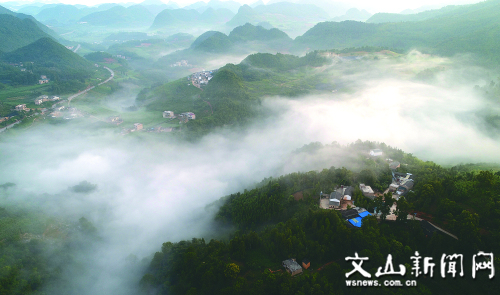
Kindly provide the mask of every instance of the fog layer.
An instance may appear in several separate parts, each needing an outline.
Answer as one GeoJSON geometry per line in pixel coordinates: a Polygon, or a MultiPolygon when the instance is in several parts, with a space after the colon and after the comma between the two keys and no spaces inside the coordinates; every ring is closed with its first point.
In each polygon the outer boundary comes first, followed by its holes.
{"type": "Polygon", "coordinates": [[[72,278],[71,266],[63,266],[70,279],[74,280],[76,294],[131,294],[140,277],[125,260],[132,254],[141,259],[159,250],[163,242],[211,236],[217,226],[212,222],[215,209],[205,207],[223,196],[250,187],[264,178],[294,172],[344,165],[342,153],[323,150],[314,155],[294,154],[294,150],[311,142],[350,144],[358,139],[382,142],[402,149],[426,160],[447,164],[465,162],[498,161],[500,141],[483,133],[476,113],[490,104],[473,91],[473,84],[487,82],[488,76],[478,75],[473,80],[466,76],[476,69],[454,66],[436,75],[432,85],[410,79],[401,73],[401,64],[361,62],[330,68],[345,70],[341,75],[331,73],[331,81],[347,89],[294,99],[273,97],[264,99],[262,107],[274,114],[271,118],[257,122],[243,131],[217,131],[194,143],[179,142],[163,135],[147,135],[136,134],[125,136],[82,120],[60,125],[45,124],[14,135],[0,135],[0,183],[12,182],[17,184],[2,201],[4,205],[23,204],[62,218],[77,220],[83,216],[95,225],[102,240],[80,254],[87,273],[72,278]],[[84,180],[97,185],[97,189],[85,195],[67,189],[84,180]],[[364,71],[350,71],[354,68],[364,71]]]}

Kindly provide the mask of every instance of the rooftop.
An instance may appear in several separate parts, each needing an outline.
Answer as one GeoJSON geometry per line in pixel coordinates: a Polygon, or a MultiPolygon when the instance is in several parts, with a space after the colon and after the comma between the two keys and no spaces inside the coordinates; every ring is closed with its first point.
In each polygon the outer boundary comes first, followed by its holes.
{"type": "Polygon", "coordinates": [[[303,268],[293,259],[286,259],[288,260],[284,260],[282,263],[285,268],[291,272],[294,272],[303,268]]]}

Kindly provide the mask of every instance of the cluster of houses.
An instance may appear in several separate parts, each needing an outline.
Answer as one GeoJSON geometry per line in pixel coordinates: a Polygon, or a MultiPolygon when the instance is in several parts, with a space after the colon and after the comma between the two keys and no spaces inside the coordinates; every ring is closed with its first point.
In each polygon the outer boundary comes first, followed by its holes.
{"type": "Polygon", "coordinates": [[[192,112],[187,112],[176,115],[175,114],[173,111],[164,111],[163,114],[163,118],[172,119],[176,118],[179,119],[179,123],[185,123],[189,121],[189,120],[193,120],[196,119],[196,115],[192,112]]]}
{"type": "Polygon", "coordinates": [[[404,196],[412,189],[414,185],[414,181],[413,176],[411,173],[400,173],[392,171],[392,176],[393,176],[391,185],[389,187],[389,191],[393,192],[393,198],[397,200],[402,196],[404,196]]]}
{"type": "MultiPolygon", "coordinates": [[[[354,227],[361,227],[362,221],[363,218],[369,215],[371,215],[365,208],[355,207],[353,199],[352,201],[352,196],[354,192],[354,187],[341,185],[340,187],[335,190],[329,195],[322,195],[329,198],[328,203],[328,209],[334,209],[341,210],[342,217],[346,220],[348,224],[354,227]]],[[[367,187],[362,184],[360,186],[367,187]]],[[[371,192],[373,193],[373,189],[371,192]]],[[[325,208],[325,206],[322,207],[325,208]]]]}
{"type": "Polygon", "coordinates": [[[189,61],[185,60],[180,60],[182,61],[175,62],[175,63],[170,65],[170,67],[192,67],[192,65],[187,62],[189,61]]]}
{"type": "Polygon", "coordinates": [[[330,193],[329,198],[329,208],[332,209],[346,209],[349,205],[351,208],[354,204],[354,200],[353,202],[352,197],[354,190],[354,188],[350,186],[344,186],[342,185],[334,191],[330,193]]]}
{"type": "Polygon", "coordinates": [[[201,89],[203,87],[207,85],[208,83],[213,77],[218,70],[206,71],[204,70],[200,72],[197,72],[189,76],[188,75],[188,80],[192,82],[193,85],[201,89]]]}
{"type": "MultiPolygon", "coordinates": [[[[414,182],[413,177],[411,173],[401,173],[395,172],[401,165],[401,163],[388,158],[387,160],[389,167],[392,171],[392,182],[389,187],[389,191],[393,193],[392,197],[397,200],[402,196],[406,195],[414,186],[414,182]]],[[[375,196],[371,187],[360,184],[360,188],[365,196],[373,200],[375,196]]],[[[369,155],[373,157],[379,157],[383,155],[382,150],[378,149],[373,149],[369,151],[369,155]]]]}
{"type": "Polygon", "coordinates": [[[44,84],[49,83],[50,79],[48,79],[46,75],[41,75],[39,80],[38,83],[39,84],[44,84]]]}
{"type": "Polygon", "coordinates": [[[20,104],[15,106],[15,111],[30,111],[30,109],[26,107],[26,104],[20,104]]]}
{"type": "Polygon", "coordinates": [[[42,95],[38,97],[34,100],[35,105],[40,105],[44,102],[51,101],[57,101],[61,99],[61,98],[57,96],[53,96],[50,98],[46,95],[42,95]]]}

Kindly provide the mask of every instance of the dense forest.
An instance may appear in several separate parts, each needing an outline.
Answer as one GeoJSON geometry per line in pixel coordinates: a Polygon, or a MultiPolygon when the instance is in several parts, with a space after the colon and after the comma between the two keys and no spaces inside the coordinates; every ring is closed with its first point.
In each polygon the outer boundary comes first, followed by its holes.
{"type": "MultiPolygon", "coordinates": [[[[364,217],[361,229],[350,228],[338,211],[319,209],[317,196],[321,190],[326,192],[339,185],[357,185],[369,168],[356,172],[343,168],[333,168],[303,173],[295,173],[275,178],[266,179],[254,189],[234,194],[221,199],[222,204],[216,218],[220,223],[233,225],[237,230],[230,237],[208,241],[196,238],[176,243],[166,242],[155,255],[147,273],[140,282],[146,294],[359,294],[367,292],[379,294],[454,294],[458,293],[493,294],[499,285],[496,278],[489,280],[486,273],[471,280],[471,256],[479,251],[496,252],[500,247],[499,223],[500,203],[500,173],[488,171],[471,171],[468,166],[442,167],[431,162],[424,162],[399,150],[371,142],[357,142],[347,147],[355,152],[378,146],[390,157],[403,163],[401,171],[411,171],[416,177],[416,184],[412,192],[398,201],[397,221],[384,221],[387,210],[382,209],[381,222],[373,217],[364,217]],[[387,255],[391,253],[395,265],[404,264],[408,273],[404,278],[394,275],[379,278],[387,280],[412,280],[416,277],[409,275],[412,264],[411,258],[417,250],[422,257],[433,257],[437,267],[442,254],[463,253],[465,277],[453,279],[442,279],[437,268],[433,276],[417,277],[418,286],[413,288],[345,288],[345,274],[354,267],[344,259],[357,253],[362,257],[370,257],[363,267],[373,275],[377,268],[385,265],[387,255]],[[308,259],[312,267],[294,278],[284,270],[280,261],[294,257],[298,262],[308,259]],[[407,214],[416,210],[423,217],[457,235],[458,241],[437,231],[429,231],[425,221],[406,219],[407,214]],[[304,192],[304,198],[298,201],[291,195],[298,191],[304,192]]],[[[355,204],[370,209],[388,207],[394,202],[389,195],[371,201],[358,191],[354,193],[355,204]]],[[[374,175],[390,181],[390,174],[382,173],[390,168],[386,167],[374,175]]],[[[500,259],[495,258],[495,267],[500,266],[500,259]]],[[[356,274],[354,279],[363,279],[362,275],[356,274]]]]}

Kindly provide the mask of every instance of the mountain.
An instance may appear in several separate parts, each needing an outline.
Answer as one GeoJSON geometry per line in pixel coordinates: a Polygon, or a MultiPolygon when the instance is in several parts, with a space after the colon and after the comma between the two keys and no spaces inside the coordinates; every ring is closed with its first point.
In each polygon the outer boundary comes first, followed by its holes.
{"type": "Polygon", "coordinates": [[[229,39],[233,42],[250,41],[275,41],[288,42],[293,41],[287,34],[280,30],[275,28],[270,29],[266,29],[261,26],[255,26],[249,23],[245,24],[245,25],[237,27],[231,31],[229,35],[229,39]]]}
{"type": "Polygon", "coordinates": [[[266,5],[260,5],[253,8],[248,5],[244,5],[239,8],[238,12],[226,25],[232,28],[243,25],[247,23],[256,24],[262,22],[267,22],[273,26],[278,28],[292,36],[296,36],[302,34],[308,29],[318,22],[329,19],[329,15],[317,6],[310,4],[299,4],[284,2],[280,2],[266,5]]]}
{"type": "Polygon", "coordinates": [[[500,1],[487,1],[476,4],[462,6],[445,15],[420,21],[376,24],[370,23],[363,23],[351,21],[338,22],[324,22],[318,24],[303,35],[294,40],[296,44],[304,48],[319,49],[342,48],[368,46],[377,46],[408,50],[414,48],[431,52],[438,54],[451,55],[459,53],[473,53],[486,60],[500,63],[500,47],[498,43],[500,39],[500,1]]]}
{"type": "Polygon", "coordinates": [[[261,0],[259,0],[249,5],[251,8],[254,8],[260,5],[265,5],[263,1],[261,0]]]}
{"type": "Polygon", "coordinates": [[[196,10],[192,9],[165,9],[156,16],[150,28],[160,28],[168,26],[174,26],[183,24],[187,24],[195,22],[199,18],[200,14],[196,10]]]}
{"type": "Polygon", "coordinates": [[[9,62],[34,62],[37,67],[54,68],[62,72],[78,70],[76,71],[92,71],[93,64],[78,55],[52,39],[47,37],[38,40],[28,45],[11,52],[7,53],[2,56],[2,60],[9,62]]]}
{"type": "Polygon", "coordinates": [[[196,9],[165,9],[156,16],[151,27],[153,29],[174,26],[202,26],[220,24],[224,24],[235,15],[230,10],[222,8],[216,9],[210,7],[200,14],[196,9]]]}
{"type": "Polygon", "coordinates": [[[202,1],[198,1],[182,8],[187,10],[192,9],[197,10],[199,13],[203,13],[206,9],[211,8],[215,10],[220,9],[226,9],[230,10],[233,14],[237,12],[241,4],[237,2],[231,0],[227,1],[212,0],[206,3],[202,1]]]}
{"type": "Polygon", "coordinates": [[[289,17],[293,17],[301,19],[316,19],[314,18],[323,19],[328,19],[329,15],[323,10],[315,5],[311,4],[299,4],[287,2],[279,2],[277,3],[257,6],[253,9],[258,13],[265,14],[281,14],[289,17]]]}
{"type": "Polygon", "coordinates": [[[56,22],[59,23],[63,23],[71,21],[71,22],[75,22],[82,17],[86,15],[84,11],[72,5],[66,5],[63,4],[47,8],[42,10],[34,16],[38,20],[44,22],[50,21],[52,23],[56,22]]]}
{"type": "Polygon", "coordinates": [[[120,6],[115,6],[107,10],[93,13],[88,15],[84,17],[79,20],[81,22],[86,22],[92,25],[103,26],[118,26],[122,27],[145,26],[150,26],[154,19],[154,15],[147,9],[141,5],[134,5],[127,8],[120,6]]]}
{"type": "Polygon", "coordinates": [[[214,24],[219,24],[217,23],[223,24],[229,21],[235,14],[230,10],[226,8],[220,8],[216,10],[214,8],[210,7],[209,7],[199,16],[199,20],[203,21],[204,22],[214,24]]]}
{"type": "Polygon", "coordinates": [[[215,53],[219,53],[227,51],[232,47],[232,43],[228,36],[220,32],[214,31],[208,31],[201,35],[191,44],[191,48],[198,51],[202,51],[215,53]]]}
{"type": "MultiPolygon", "coordinates": [[[[454,5],[450,5],[440,9],[430,10],[425,11],[414,14],[410,14],[384,13],[376,13],[365,22],[372,23],[402,22],[411,21],[420,21],[432,18],[439,17],[443,17],[457,15],[457,16],[461,14],[466,13],[471,9],[470,5],[464,5],[458,6],[454,5]]],[[[476,9],[483,6],[489,7],[491,1],[484,2],[479,5],[475,5],[476,9]]]]}
{"type": "Polygon", "coordinates": [[[26,6],[16,11],[19,13],[21,13],[31,15],[35,15],[39,13],[39,12],[44,9],[40,6],[26,6]]]}
{"type": "Polygon", "coordinates": [[[170,2],[167,4],[159,0],[147,0],[140,3],[139,4],[143,6],[149,10],[152,14],[156,16],[157,14],[166,9],[176,9],[180,7],[175,3],[174,2],[170,2]]]}
{"type": "Polygon", "coordinates": [[[241,26],[247,23],[253,23],[255,22],[258,15],[258,13],[253,9],[249,6],[245,4],[245,5],[241,6],[236,14],[229,22],[225,23],[229,26],[234,27],[241,26]]]}
{"type": "Polygon", "coordinates": [[[57,38],[58,35],[53,31],[49,28],[35,19],[33,16],[24,14],[22,13],[16,13],[2,6],[0,6],[0,15],[5,14],[14,16],[22,20],[27,19],[31,20],[32,22],[36,24],[38,28],[47,34],[53,37],[57,38]]]}
{"type": "Polygon", "coordinates": [[[369,18],[373,15],[371,14],[365,10],[359,10],[355,8],[350,8],[344,15],[335,17],[331,20],[333,21],[337,21],[338,22],[348,20],[361,21],[363,22],[369,19],[369,18]]]}
{"type": "Polygon", "coordinates": [[[237,12],[241,5],[240,3],[234,1],[228,0],[230,1],[210,0],[207,4],[207,9],[210,8],[212,8],[216,10],[219,9],[226,9],[230,10],[233,14],[237,12]]]}
{"type": "Polygon", "coordinates": [[[0,14],[0,50],[5,52],[12,51],[19,48],[27,45],[41,38],[50,37],[47,33],[43,32],[37,25],[37,24],[30,19],[29,18],[21,19],[13,15],[7,14],[0,14]]]}
{"type": "Polygon", "coordinates": [[[246,23],[257,23],[262,21],[266,21],[270,22],[279,19],[281,23],[288,21],[292,21],[299,22],[309,20],[325,20],[329,19],[329,15],[317,6],[310,4],[298,4],[286,2],[280,2],[278,3],[264,5],[260,5],[253,8],[248,5],[244,5],[239,8],[238,12],[227,25],[232,26],[240,26],[246,23]]]}

